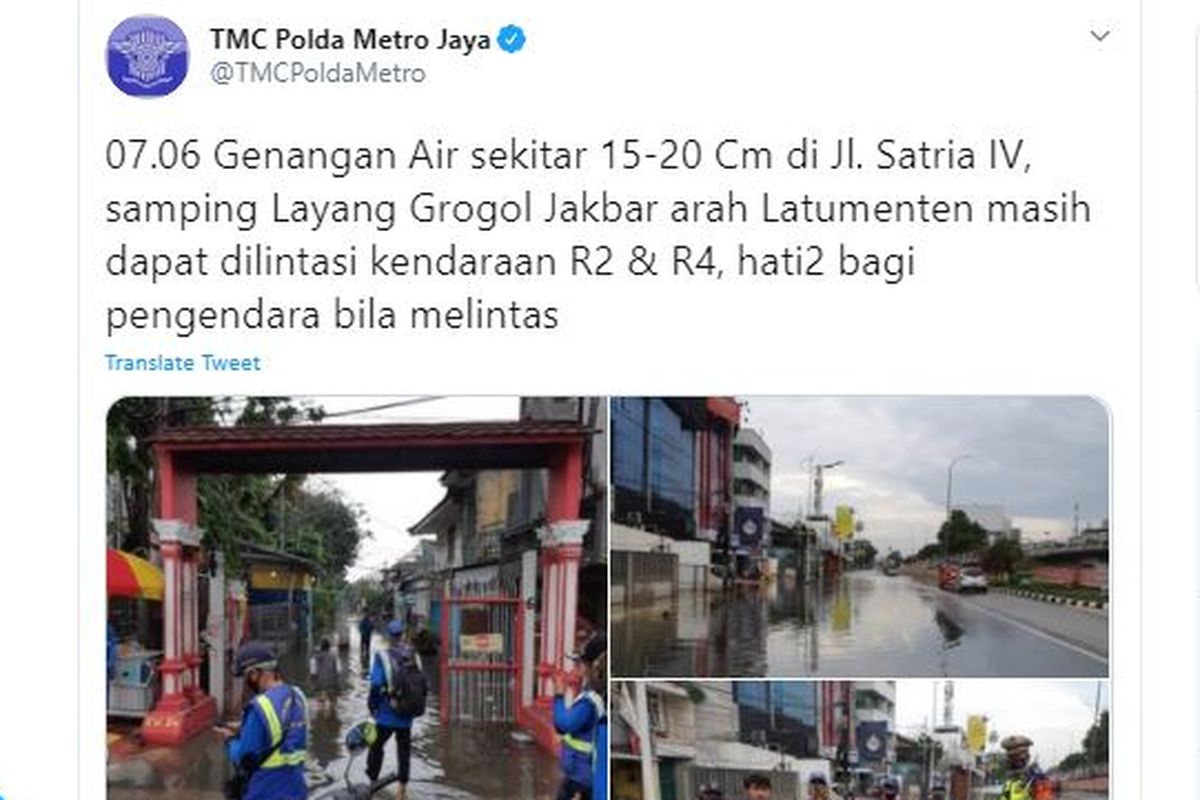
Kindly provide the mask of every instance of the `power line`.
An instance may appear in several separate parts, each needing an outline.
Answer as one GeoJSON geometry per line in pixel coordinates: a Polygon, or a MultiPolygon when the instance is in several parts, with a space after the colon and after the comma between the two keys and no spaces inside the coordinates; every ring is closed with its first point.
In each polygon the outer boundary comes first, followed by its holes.
{"type": "Polygon", "coordinates": [[[334,412],[328,412],[323,415],[323,418],[331,418],[348,416],[385,410],[400,407],[421,404],[446,399],[446,396],[424,396],[411,399],[387,403],[356,409],[334,412]]]}

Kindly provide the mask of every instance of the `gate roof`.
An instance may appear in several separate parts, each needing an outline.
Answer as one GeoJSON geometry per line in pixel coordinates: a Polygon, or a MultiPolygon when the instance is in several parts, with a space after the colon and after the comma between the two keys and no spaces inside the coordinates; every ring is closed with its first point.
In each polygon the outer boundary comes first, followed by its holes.
{"type": "Polygon", "coordinates": [[[177,469],[199,473],[313,473],[415,471],[437,471],[451,469],[529,469],[549,466],[565,446],[580,445],[595,431],[575,422],[523,421],[416,423],[381,425],[204,426],[167,429],[150,439],[156,450],[168,452],[177,469]]]}

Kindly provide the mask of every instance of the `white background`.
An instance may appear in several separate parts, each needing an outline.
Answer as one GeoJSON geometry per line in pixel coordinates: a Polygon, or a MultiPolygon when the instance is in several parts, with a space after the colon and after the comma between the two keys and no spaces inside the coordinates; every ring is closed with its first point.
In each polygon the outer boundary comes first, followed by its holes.
{"type": "MultiPolygon", "coordinates": [[[[1058,174],[1075,178],[1102,205],[1104,222],[1081,235],[1028,239],[951,236],[929,245],[938,266],[900,290],[755,291],[748,287],[631,290],[628,285],[595,288],[572,309],[570,335],[523,339],[475,335],[454,340],[304,341],[303,357],[289,358],[280,338],[265,347],[276,367],[261,380],[115,381],[101,373],[96,355],[105,350],[94,312],[82,316],[83,377],[76,379],[74,21],[46,7],[12,27],[38,34],[9,38],[5,137],[4,230],[10,246],[4,300],[5,381],[7,537],[0,572],[5,658],[0,659],[0,797],[64,797],[77,782],[81,798],[104,796],[101,663],[103,414],[113,396],[157,392],[822,393],[1087,393],[1103,398],[1114,414],[1114,797],[1189,795],[1195,770],[1195,446],[1197,341],[1194,274],[1195,8],[1184,3],[1010,3],[987,5],[858,3],[841,13],[815,6],[783,16],[744,7],[707,13],[684,5],[605,4],[595,12],[523,8],[503,11],[526,26],[531,45],[499,71],[463,68],[452,100],[430,86],[404,96],[404,113],[329,92],[264,94],[205,84],[200,35],[190,83],[161,105],[133,103],[113,93],[101,68],[103,40],[120,16],[149,9],[95,3],[84,6],[80,77],[88,135],[82,145],[85,212],[97,179],[99,143],[113,133],[152,135],[166,130],[215,131],[219,113],[257,133],[266,120],[318,133],[331,124],[446,127],[481,142],[521,125],[545,137],[601,140],[614,135],[768,130],[785,141],[796,127],[929,136],[1005,126],[1034,138],[1058,174]],[[761,349],[746,349],[729,334],[751,308],[761,349]],[[670,366],[641,357],[648,337],[675,343],[670,366]],[[1138,240],[1139,80],[1142,91],[1142,237],[1138,240]],[[1086,30],[1096,25],[1115,29],[1103,48],[1092,47],[1086,30]],[[78,709],[80,772],[71,744],[78,709]]],[[[189,31],[255,22],[215,4],[161,8],[189,31]]],[[[84,253],[84,301],[106,302],[84,253]]],[[[460,11],[455,16],[494,29],[511,17],[460,11]]],[[[294,2],[287,13],[324,25],[317,4],[307,18],[294,2]]]]}

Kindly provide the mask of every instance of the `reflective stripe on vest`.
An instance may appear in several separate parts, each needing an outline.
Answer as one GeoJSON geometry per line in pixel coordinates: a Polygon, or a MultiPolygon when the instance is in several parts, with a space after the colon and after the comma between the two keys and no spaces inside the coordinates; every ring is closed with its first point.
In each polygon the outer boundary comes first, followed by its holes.
{"type": "Polygon", "coordinates": [[[571,734],[565,734],[562,739],[563,743],[570,748],[584,754],[591,754],[594,749],[592,743],[584,741],[571,734]]]}
{"type": "MultiPolygon", "coordinates": [[[[293,766],[303,766],[306,760],[306,750],[302,748],[285,754],[281,749],[285,733],[280,719],[269,697],[264,693],[258,695],[255,700],[267,723],[272,754],[260,765],[259,769],[274,769],[293,766]]],[[[308,723],[308,709],[306,700],[298,690],[292,688],[289,696],[284,703],[285,716],[293,701],[300,701],[303,714],[303,729],[307,735],[308,723]]],[[[289,728],[294,727],[297,723],[292,723],[289,728]]]]}
{"type": "MultiPolygon", "coordinates": [[[[601,720],[606,719],[606,711],[602,700],[594,691],[586,690],[572,701],[572,705],[582,700],[586,700],[591,703],[596,713],[597,717],[590,732],[593,740],[601,720]]],[[[562,738],[563,743],[575,751],[585,754],[592,754],[594,750],[593,742],[586,741],[572,734],[565,734],[562,738]]]]}
{"type": "Polygon", "coordinates": [[[381,653],[377,656],[381,661],[383,667],[385,679],[385,689],[389,694],[395,691],[395,687],[393,683],[393,673],[392,652],[390,649],[381,653]]]}

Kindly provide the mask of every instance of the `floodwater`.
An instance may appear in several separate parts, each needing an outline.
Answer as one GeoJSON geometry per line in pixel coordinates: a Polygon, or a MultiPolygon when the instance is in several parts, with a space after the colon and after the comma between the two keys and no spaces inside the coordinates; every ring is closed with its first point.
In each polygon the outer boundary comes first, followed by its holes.
{"type": "MultiPolygon", "coordinates": [[[[436,661],[425,659],[431,688],[428,712],[414,723],[409,799],[482,800],[520,798],[535,800],[554,797],[560,775],[556,760],[525,737],[515,735],[512,726],[465,723],[442,724],[438,717],[436,661]]],[[[119,800],[220,800],[227,769],[221,736],[204,733],[181,748],[149,748],[111,759],[108,768],[108,799],[119,800]]],[[[356,636],[352,648],[340,658],[343,687],[331,702],[320,702],[310,694],[310,730],[308,769],[309,797],[316,800],[346,786],[345,775],[354,783],[365,783],[365,753],[351,760],[342,744],[346,729],[367,717],[368,684],[361,673],[356,636]]],[[[307,675],[306,661],[301,654],[284,660],[285,675],[307,675]]],[[[385,754],[382,778],[395,770],[395,748],[389,741],[385,754]]],[[[381,790],[377,797],[395,797],[395,785],[381,790]]]]}
{"type": "MultiPolygon", "coordinates": [[[[848,573],[822,586],[804,586],[786,578],[766,587],[738,587],[727,592],[707,593],[683,592],[673,600],[634,609],[613,608],[611,657],[615,675],[630,677],[1099,677],[1107,675],[1107,658],[990,607],[988,598],[965,599],[907,577],[860,571],[848,573]]],[[[1070,612],[1057,605],[1035,609],[1061,628],[1061,617],[1070,612]]]]}

